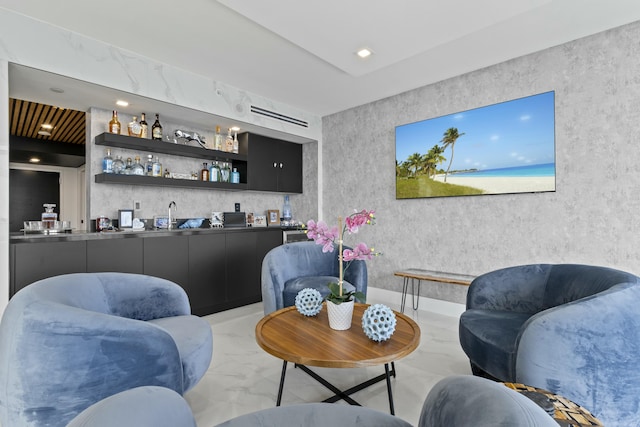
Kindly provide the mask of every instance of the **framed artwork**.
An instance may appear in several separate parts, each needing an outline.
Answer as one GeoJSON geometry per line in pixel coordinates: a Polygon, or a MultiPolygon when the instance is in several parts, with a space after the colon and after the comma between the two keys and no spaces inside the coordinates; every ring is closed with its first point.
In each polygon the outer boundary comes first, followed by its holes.
{"type": "Polygon", "coordinates": [[[253,226],[256,227],[266,227],[267,225],[267,217],[264,215],[255,215],[254,217],[254,221],[253,226]]]}
{"type": "Polygon", "coordinates": [[[133,227],[133,213],[134,211],[130,209],[126,209],[128,210],[119,210],[118,215],[118,227],[121,229],[125,228],[129,228],[129,229],[133,227]]]}
{"type": "Polygon", "coordinates": [[[268,225],[271,226],[280,225],[280,219],[279,210],[269,210],[267,211],[267,215],[268,225]]]}
{"type": "Polygon", "coordinates": [[[254,215],[252,212],[248,212],[246,216],[247,227],[252,227],[254,223],[254,215]]]}
{"type": "Polygon", "coordinates": [[[554,91],[548,92],[412,123],[396,127],[396,199],[402,199],[493,194],[551,192],[556,191],[555,172],[555,116],[554,91]]]}

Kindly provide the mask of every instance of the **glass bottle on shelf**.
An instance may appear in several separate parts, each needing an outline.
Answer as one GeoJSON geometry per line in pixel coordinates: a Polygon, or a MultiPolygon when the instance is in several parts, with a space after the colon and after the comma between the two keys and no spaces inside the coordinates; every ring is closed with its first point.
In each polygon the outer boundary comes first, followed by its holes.
{"type": "Polygon", "coordinates": [[[113,109],[112,116],[112,117],[109,123],[108,128],[109,133],[118,134],[120,134],[121,126],[121,125],[118,119],[117,111],[113,109]]]}
{"type": "Polygon", "coordinates": [[[203,181],[209,181],[209,170],[207,166],[207,162],[203,162],[203,167],[200,172],[200,180],[203,181]]]}
{"type": "Polygon", "coordinates": [[[239,143],[237,139],[237,131],[234,132],[233,147],[233,153],[238,154],[239,150],[239,143]]]}
{"type": "Polygon", "coordinates": [[[212,182],[219,182],[220,180],[220,170],[217,160],[216,162],[212,162],[210,167],[209,174],[209,181],[212,182]]]}
{"type": "Polygon", "coordinates": [[[128,127],[128,132],[129,136],[140,137],[141,133],[141,127],[137,120],[137,116],[133,116],[133,118],[131,122],[129,122],[128,127]]]}
{"type": "Polygon", "coordinates": [[[229,183],[230,181],[230,171],[228,162],[222,162],[220,169],[220,173],[221,177],[220,181],[224,183],[229,183]]]}
{"type": "Polygon", "coordinates": [[[289,195],[285,195],[284,197],[283,212],[283,220],[288,222],[292,220],[291,206],[289,198],[289,195]]]}
{"type": "Polygon", "coordinates": [[[216,126],[216,132],[214,138],[214,149],[219,151],[223,151],[223,138],[220,132],[220,126],[216,126]]]}
{"type": "Polygon", "coordinates": [[[163,176],[162,171],[162,165],[159,160],[159,156],[155,156],[155,160],[153,161],[152,168],[152,176],[157,177],[161,177],[163,176]]]}
{"type": "Polygon", "coordinates": [[[159,114],[156,114],[156,119],[153,125],[152,126],[152,139],[155,140],[162,140],[162,127],[159,121],[159,114]]]}
{"type": "Polygon", "coordinates": [[[235,183],[236,184],[240,183],[240,175],[236,168],[233,168],[233,170],[231,173],[231,183],[235,183]]]}
{"type": "Polygon", "coordinates": [[[231,129],[228,129],[228,133],[225,139],[225,142],[224,151],[229,152],[233,152],[233,138],[231,134],[231,129]]]}
{"type": "Polygon", "coordinates": [[[111,152],[110,148],[106,148],[106,154],[103,159],[102,164],[103,173],[105,173],[109,174],[113,173],[113,160],[111,156],[111,152]]]}
{"type": "Polygon", "coordinates": [[[135,162],[132,167],[132,174],[135,175],[145,176],[145,171],[144,167],[140,162],[140,158],[141,157],[137,156],[135,158],[135,162]]]}
{"type": "Polygon", "coordinates": [[[145,163],[145,175],[152,176],[153,174],[153,156],[152,154],[148,154],[147,156],[147,160],[145,163]]]}
{"type": "Polygon", "coordinates": [[[133,165],[132,160],[129,156],[126,161],[126,165],[124,171],[124,173],[128,175],[132,175],[133,173],[133,165]]]}
{"type": "Polygon", "coordinates": [[[149,139],[148,124],[146,121],[146,117],[145,113],[141,113],[141,117],[140,124],[141,130],[140,137],[142,138],[149,139]]]}
{"type": "Polygon", "coordinates": [[[118,155],[114,161],[113,162],[113,173],[116,174],[124,174],[125,165],[123,160],[122,159],[121,155],[118,155]]]}

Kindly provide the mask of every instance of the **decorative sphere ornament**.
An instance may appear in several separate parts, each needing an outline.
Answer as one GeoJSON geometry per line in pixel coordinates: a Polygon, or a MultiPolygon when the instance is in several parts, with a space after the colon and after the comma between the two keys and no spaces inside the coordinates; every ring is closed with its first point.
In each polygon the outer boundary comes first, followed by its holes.
{"type": "Polygon", "coordinates": [[[309,316],[315,316],[321,311],[322,307],[323,300],[322,296],[318,290],[311,288],[305,288],[298,292],[295,298],[295,305],[297,309],[302,315],[309,316]]]}
{"type": "Polygon", "coordinates": [[[382,304],[374,304],[367,308],[363,314],[362,319],[362,327],[365,334],[370,339],[378,342],[388,340],[395,331],[396,323],[396,316],[390,308],[382,304]]]}

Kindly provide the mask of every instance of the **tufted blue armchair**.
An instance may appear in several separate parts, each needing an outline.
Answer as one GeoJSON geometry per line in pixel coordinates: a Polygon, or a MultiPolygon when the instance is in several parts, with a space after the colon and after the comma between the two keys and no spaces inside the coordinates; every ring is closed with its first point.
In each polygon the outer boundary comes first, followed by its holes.
{"type": "Polygon", "coordinates": [[[588,409],[606,425],[640,425],[640,307],[640,278],[632,274],[610,268],[586,265],[566,264],[536,264],[505,268],[478,276],[470,285],[467,297],[467,310],[461,315],[459,325],[460,344],[470,360],[474,373],[493,377],[505,381],[522,383],[545,389],[568,398],[588,409]]]}
{"type": "MultiPolygon", "coordinates": [[[[294,305],[296,293],[305,288],[313,288],[318,290],[324,298],[329,294],[328,283],[338,281],[339,272],[337,251],[324,253],[321,246],[312,241],[291,243],[279,246],[268,252],[263,261],[261,278],[262,294],[265,315],[282,308],[294,305]]],[[[344,288],[348,291],[356,290],[367,294],[367,270],[365,261],[353,261],[344,274],[344,288]]]]}
{"type": "Polygon", "coordinates": [[[120,273],[77,273],[47,278],[27,286],[14,295],[5,310],[0,327],[0,419],[2,426],[63,426],[80,412],[94,403],[121,391],[141,386],[163,386],[181,394],[192,388],[203,376],[210,364],[212,353],[212,332],[208,321],[192,315],[186,294],[180,286],[167,280],[143,275],[120,273]]]}

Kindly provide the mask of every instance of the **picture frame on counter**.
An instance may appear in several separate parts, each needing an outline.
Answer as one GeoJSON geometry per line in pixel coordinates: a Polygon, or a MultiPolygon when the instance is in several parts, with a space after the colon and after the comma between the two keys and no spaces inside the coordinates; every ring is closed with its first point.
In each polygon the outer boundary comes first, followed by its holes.
{"type": "Polygon", "coordinates": [[[253,227],[266,227],[267,225],[267,219],[266,215],[256,215],[255,214],[254,219],[253,227]]]}
{"type": "Polygon", "coordinates": [[[268,210],[267,213],[268,226],[273,226],[280,225],[280,219],[279,210],[268,210]]]}
{"type": "Polygon", "coordinates": [[[118,210],[118,228],[123,229],[130,229],[133,227],[133,223],[134,211],[131,209],[118,210]]]}
{"type": "Polygon", "coordinates": [[[254,224],[254,214],[251,212],[250,212],[246,214],[246,221],[247,227],[252,227],[254,224]]]}

